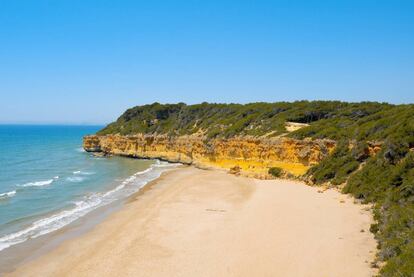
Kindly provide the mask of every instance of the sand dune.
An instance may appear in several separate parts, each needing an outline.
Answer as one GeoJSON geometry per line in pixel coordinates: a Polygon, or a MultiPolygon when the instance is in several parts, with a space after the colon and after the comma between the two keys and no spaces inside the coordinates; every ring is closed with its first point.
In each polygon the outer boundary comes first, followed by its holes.
{"type": "Polygon", "coordinates": [[[371,215],[364,206],[354,204],[352,199],[335,191],[330,190],[319,194],[316,189],[299,182],[280,180],[264,181],[233,176],[219,171],[206,171],[188,167],[177,169],[165,174],[132,199],[121,211],[115,213],[91,231],[79,237],[67,241],[51,252],[19,268],[12,276],[293,276],[372,276],[375,272],[370,267],[377,244],[369,230],[371,215]]]}

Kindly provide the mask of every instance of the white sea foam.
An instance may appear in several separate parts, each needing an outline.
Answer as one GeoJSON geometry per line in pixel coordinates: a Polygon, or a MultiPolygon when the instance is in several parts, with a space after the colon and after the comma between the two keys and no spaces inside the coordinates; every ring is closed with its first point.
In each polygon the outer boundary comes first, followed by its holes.
{"type": "Polygon", "coordinates": [[[78,183],[84,181],[85,179],[84,177],[78,176],[73,176],[71,177],[67,177],[66,180],[70,182],[78,183]]]}
{"type": "Polygon", "coordinates": [[[147,169],[140,172],[135,173],[133,176],[136,176],[144,174],[149,172],[153,170],[153,166],[151,166],[151,167],[147,169]]]}
{"type": "MultiPolygon", "coordinates": [[[[159,177],[165,169],[158,167],[174,167],[177,165],[164,162],[158,162],[147,169],[136,173],[122,181],[122,183],[113,189],[102,193],[94,193],[88,196],[86,196],[81,200],[74,202],[72,208],[58,212],[52,215],[36,221],[24,229],[17,232],[0,237],[0,251],[11,246],[25,241],[31,238],[35,238],[57,230],[67,225],[91,211],[97,208],[108,204],[114,201],[125,198],[134,193],[151,181],[159,177]]],[[[53,178],[52,180],[48,180],[49,184],[53,182],[53,178]]],[[[74,176],[70,178],[81,177],[79,176],[74,176]]]]}
{"type": "Polygon", "coordinates": [[[38,220],[34,222],[28,227],[20,231],[4,236],[0,238],[0,251],[12,245],[23,242],[30,238],[35,238],[48,233],[55,231],[72,222],[78,218],[84,215],[95,207],[100,204],[102,200],[97,197],[88,197],[88,199],[76,203],[75,207],[71,209],[62,211],[48,217],[38,220]]]}
{"type": "Polygon", "coordinates": [[[17,186],[24,187],[39,187],[49,185],[53,183],[53,181],[59,178],[58,176],[57,176],[53,178],[48,180],[43,181],[31,182],[20,185],[17,186]]]}
{"type": "Polygon", "coordinates": [[[12,197],[16,194],[16,190],[12,190],[14,191],[4,192],[6,193],[0,193],[0,200],[12,197]]]}
{"type": "Polygon", "coordinates": [[[176,167],[182,165],[181,163],[172,163],[164,161],[158,160],[156,160],[154,164],[153,163],[152,167],[162,168],[163,167],[167,167],[171,168],[172,167],[176,167]]]}
{"type": "Polygon", "coordinates": [[[92,175],[96,173],[94,172],[82,171],[78,170],[80,171],[74,171],[73,174],[78,175],[92,175]]]}
{"type": "Polygon", "coordinates": [[[102,197],[106,197],[109,196],[114,193],[124,188],[125,188],[125,184],[123,182],[122,184],[117,186],[117,187],[112,190],[108,191],[102,195],[104,196],[102,197]]]}
{"type": "Polygon", "coordinates": [[[154,167],[162,168],[163,167],[170,167],[168,168],[180,166],[182,164],[174,163],[168,163],[167,162],[163,163],[154,165],[154,167]]]}

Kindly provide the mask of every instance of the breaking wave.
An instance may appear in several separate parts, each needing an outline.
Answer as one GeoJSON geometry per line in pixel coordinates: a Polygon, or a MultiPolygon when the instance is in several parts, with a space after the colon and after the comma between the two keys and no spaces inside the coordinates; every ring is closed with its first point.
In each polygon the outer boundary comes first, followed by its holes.
{"type": "Polygon", "coordinates": [[[0,193],[0,200],[6,199],[12,197],[16,194],[16,190],[12,190],[14,191],[4,192],[6,193],[0,193]]]}
{"type": "Polygon", "coordinates": [[[92,175],[96,173],[94,172],[82,171],[80,170],[78,171],[74,171],[73,174],[78,175],[92,175]]]}
{"type": "Polygon", "coordinates": [[[71,177],[67,177],[66,180],[70,182],[78,183],[84,181],[85,178],[80,176],[75,176],[71,177]]]}
{"type": "MultiPolygon", "coordinates": [[[[0,237],[0,251],[16,244],[21,243],[29,239],[38,237],[57,230],[67,225],[97,208],[127,197],[134,193],[151,181],[159,177],[163,171],[169,168],[173,168],[177,165],[164,162],[157,162],[145,170],[137,172],[131,176],[123,180],[120,185],[111,190],[104,192],[90,194],[92,195],[85,196],[80,200],[71,203],[71,208],[61,211],[41,219],[33,222],[27,227],[19,231],[0,237]]],[[[54,179],[49,180],[24,184],[27,186],[32,186],[47,185],[52,183],[54,179]]],[[[67,177],[70,178],[75,178],[80,176],[67,177]]]]}
{"type": "Polygon", "coordinates": [[[59,176],[55,176],[54,178],[47,180],[34,182],[30,182],[17,186],[24,187],[37,187],[46,186],[52,184],[55,180],[59,179],[59,176]]]}

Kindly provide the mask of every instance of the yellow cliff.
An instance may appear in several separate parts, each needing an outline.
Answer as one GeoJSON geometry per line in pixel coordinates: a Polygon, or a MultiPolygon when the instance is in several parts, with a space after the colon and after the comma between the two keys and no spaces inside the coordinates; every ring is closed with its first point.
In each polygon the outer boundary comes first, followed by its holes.
{"type": "Polygon", "coordinates": [[[237,138],[207,140],[199,136],[183,136],[173,137],[165,135],[149,135],[140,134],[131,136],[109,135],[101,136],[93,135],[84,137],[83,146],[87,152],[96,152],[140,158],[156,158],[168,161],[194,165],[201,168],[213,168],[236,169],[237,173],[247,176],[265,179],[270,177],[268,170],[272,167],[280,167],[286,172],[296,176],[301,175],[311,166],[319,162],[331,152],[335,145],[333,141],[327,140],[297,140],[283,137],[271,138],[236,137],[237,138]]]}

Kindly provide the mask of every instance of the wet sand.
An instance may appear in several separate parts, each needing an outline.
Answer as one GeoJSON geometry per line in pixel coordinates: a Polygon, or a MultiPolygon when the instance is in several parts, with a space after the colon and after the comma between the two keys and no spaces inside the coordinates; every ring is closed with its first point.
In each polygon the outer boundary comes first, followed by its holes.
{"type": "Polygon", "coordinates": [[[233,176],[221,171],[202,170],[191,167],[170,170],[138,193],[123,207],[85,234],[65,241],[59,246],[34,260],[19,267],[11,276],[319,276],[372,276],[376,272],[369,266],[374,257],[376,243],[369,229],[372,218],[367,206],[355,204],[352,198],[332,190],[319,193],[317,188],[307,186],[300,182],[281,180],[259,180],[233,176]]]}

